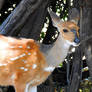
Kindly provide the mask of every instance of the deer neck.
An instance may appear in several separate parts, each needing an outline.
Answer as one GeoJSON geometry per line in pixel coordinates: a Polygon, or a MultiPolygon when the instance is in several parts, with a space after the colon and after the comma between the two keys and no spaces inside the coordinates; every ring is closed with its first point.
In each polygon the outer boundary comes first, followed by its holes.
{"type": "Polygon", "coordinates": [[[58,66],[61,62],[63,62],[65,58],[67,55],[70,45],[71,44],[68,44],[66,40],[65,41],[61,35],[59,35],[59,36],[54,44],[50,45],[43,45],[41,46],[41,50],[44,54],[45,58],[46,56],[46,61],[48,65],[54,67],[58,66]]]}

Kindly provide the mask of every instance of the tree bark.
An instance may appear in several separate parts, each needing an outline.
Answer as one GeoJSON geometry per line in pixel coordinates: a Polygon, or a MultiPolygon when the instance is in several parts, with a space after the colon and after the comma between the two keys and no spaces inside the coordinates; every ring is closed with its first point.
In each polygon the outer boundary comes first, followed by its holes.
{"type": "MultiPolygon", "coordinates": [[[[69,80],[68,86],[67,84],[66,92],[78,92],[80,82],[81,78],[81,54],[82,56],[81,51],[81,46],[79,46],[78,48],[77,46],[75,53],[73,54],[73,58],[72,63],[73,61],[71,73],[69,72],[70,73],[69,78],[71,78],[67,80],[69,80]]],[[[76,0],[74,0],[74,9],[73,7],[70,11],[69,9],[69,20],[72,20],[77,21],[75,22],[79,25],[78,21],[79,23],[79,17],[80,13],[79,15],[79,9],[78,11],[79,7],[79,6],[76,7],[76,3],[75,4],[76,0]],[[78,8],[77,8],[77,7],[78,7],[78,8]]],[[[69,63],[70,63],[70,62],[69,61],[69,63]]],[[[78,1],[78,0],[77,0],[77,1],[78,1]]],[[[78,2],[77,3],[78,4],[78,2]]]]}
{"type": "MultiPolygon", "coordinates": [[[[86,60],[89,70],[89,74],[92,79],[92,37],[89,36],[92,36],[92,0],[81,0],[81,19],[80,17],[81,25],[81,35],[82,33],[81,39],[84,40],[86,38],[90,38],[82,44],[82,50],[85,56],[86,56],[86,60]]],[[[92,89],[90,89],[90,92],[92,92],[92,89]]]]}
{"type": "MultiPolygon", "coordinates": [[[[0,34],[7,35],[5,36],[10,36],[21,37],[32,38],[36,40],[38,40],[40,36],[40,33],[44,23],[44,21],[46,17],[47,12],[48,0],[22,0],[18,6],[16,8],[8,17],[3,23],[0,27],[0,34]]],[[[48,84],[48,86],[42,85],[38,87],[38,92],[55,92],[53,91],[54,89],[51,85],[50,88],[48,84]]],[[[10,86],[8,91],[12,88],[10,86]]],[[[15,90],[10,90],[13,91],[15,90]]],[[[2,91],[5,92],[7,91],[2,91]]]]}
{"type": "Polygon", "coordinates": [[[47,11],[46,13],[47,4],[48,0],[22,0],[18,6],[16,8],[8,17],[2,24],[0,27],[0,34],[6,35],[9,36],[9,35],[12,36],[18,36],[30,38],[31,37],[37,40],[38,40],[42,26],[44,22],[44,19],[46,16],[47,11]],[[38,36],[36,38],[34,37],[33,36],[34,33],[37,33],[34,35],[38,36]]]}
{"type": "MultiPolygon", "coordinates": [[[[69,92],[78,92],[80,80],[81,78],[81,54],[80,50],[81,50],[79,46],[77,49],[76,47],[76,52],[74,53],[74,57],[72,69],[71,79],[71,83],[69,88],[69,92]]],[[[68,92],[68,91],[67,90],[67,92],[68,92]]]]}
{"type": "Polygon", "coordinates": [[[3,6],[4,0],[0,0],[0,11],[2,7],[3,6]]]}
{"type": "Polygon", "coordinates": [[[87,64],[89,68],[90,77],[92,77],[92,37],[89,36],[92,36],[92,6],[92,0],[82,0],[81,5],[82,6],[81,9],[82,13],[81,11],[81,24],[82,30],[81,35],[82,33],[82,39],[81,37],[82,40],[88,37],[89,37],[89,39],[84,43],[83,42],[82,48],[83,46],[82,52],[83,50],[85,54],[87,59],[87,64]]]}

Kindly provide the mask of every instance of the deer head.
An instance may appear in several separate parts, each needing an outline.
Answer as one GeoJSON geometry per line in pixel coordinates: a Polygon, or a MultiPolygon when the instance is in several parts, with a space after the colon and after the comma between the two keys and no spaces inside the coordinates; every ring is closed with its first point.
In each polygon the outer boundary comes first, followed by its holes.
{"type": "Polygon", "coordinates": [[[49,13],[50,15],[54,26],[57,27],[58,31],[59,31],[61,36],[63,37],[61,38],[68,42],[71,43],[69,44],[75,46],[79,44],[79,41],[80,43],[78,36],[79,38],[79,31],[78,33],[79,28],[76,23],[75,21],[71,20],[72,21],[63,22],[53,11],[49,10],[49,13]]]}
{"type": "Polygon", "coordinates": [[[53,11],[49,10],[49,13],[51,17],[53,24],[58,30],[60,33],[55,43],[49,46],[47,45],[43,45],[39,46],[41,47],[41,50],[45,56],[46,60],[46,61],[48,64],[48,65],[56,67],[57,66],[62,62],[63,62],[69,51],[70,46],[78,46],[79,44],[79,37],[78,39],[79,35],[79,31],[78,33],[79,28],[76,23],[71,21],[63,22],[53,11]]]}
{"type": "Polygon", "coordinates": [[[32,39],[24,39],[26,38],[16,39],[11,37],[7,37],[0,35],[0,85],[6,86],[11,85],[13,85],[15,88],[16,92],[36,92],[34,85],[35,86],[36,86],[40,84],[44,81],[46,80],[46,79],[51,73],[54,69],[54,67],[58,66],[58,64],[62,61],[63,61],[67,54],[70,46],[72,45],[76,46],[75,45],[79,43],[78,36],[78,26],[73,22],[62,22],[58,16],[55,13],[51,12],[50,13],[51,17],[54,25],[55,26],[57,27],[60,33],[60,34],[56,41],[53,45],[49,46],[43,45],[39,45],[32,39]],[[33,90],[32,88],[33,86],[33,90]]]}

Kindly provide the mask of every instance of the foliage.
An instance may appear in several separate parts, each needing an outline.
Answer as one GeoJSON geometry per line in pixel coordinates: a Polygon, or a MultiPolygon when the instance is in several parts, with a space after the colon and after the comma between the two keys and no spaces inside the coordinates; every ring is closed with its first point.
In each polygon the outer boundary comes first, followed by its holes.
{"type": "Polygon", "coordinates": [[[79,92],[90,92],[90,91],[92,88],[92,80],[89,79],[91,78],[87,78],[87,79],[82,80],[80,84],[80,87],[79,92]]]}

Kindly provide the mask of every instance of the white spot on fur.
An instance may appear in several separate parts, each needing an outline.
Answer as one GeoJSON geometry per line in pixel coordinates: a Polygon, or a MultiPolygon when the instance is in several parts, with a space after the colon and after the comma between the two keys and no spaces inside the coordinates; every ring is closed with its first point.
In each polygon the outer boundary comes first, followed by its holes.
{"type": "Polygon", "coordinates": [[[51,72],[56,68],[54,67],[49,66],[49,67],[44,68],[44,71],[51,72]]]}
{"type": "Polygon", "coordinates": [[[28,71],[27,67],[26,69],[25,67],[24,71],[28,71]]]}
{"type": "Polygon", "coordinates": [[[38,66],[36,64],[33,64],[33,69],[34,69],[38,66]]]}
{"type": "Polygon", "coordinates": [[[31,53],[28,53],[28,55],[31,55],[31,53]]]}
{"type": "Polygon", "coordinates": [[[10,58],[11,62],[12,61],[19,59],[21,57],[13,57],[15,58],[10,58]]]}
{"type": "Polygon", "coordinates": [[[28,71],[28,69],[23,67],[20,67],[21,70],[28,71]]]}
{"type": "Polygon", "coordinates": [[[30,49],[30,46],[27,46],[28,49],[30,49]]]}
{"type": "Polygon", "coordinates": [[[24,67],[20,67],[20,69],[24,70],[25,68],[24,67]]]}
{"type": "Polygon", "coordinates": [[[21,46],[19,46],[19,48],[24,48],[21,46]]]}
{"type": "Polygon", "coordinates": [[[25,63],[28,61],[25,60],[21,60],[25,63]]]}
{"type": "Polygon", "coordinates": [[[0,66],[7,66],[7,64],[0,64],[0,66]]]}
{"type": "Polygon", "coordinates": [[[15,79],[15,75],[14,73],[11,77],[12,80],[15,79]]]}
{"type": "Polygon", "coordinates": [[[24,57],[26,54],[24,52],[23,54],[18,57],[24,57]]]}

